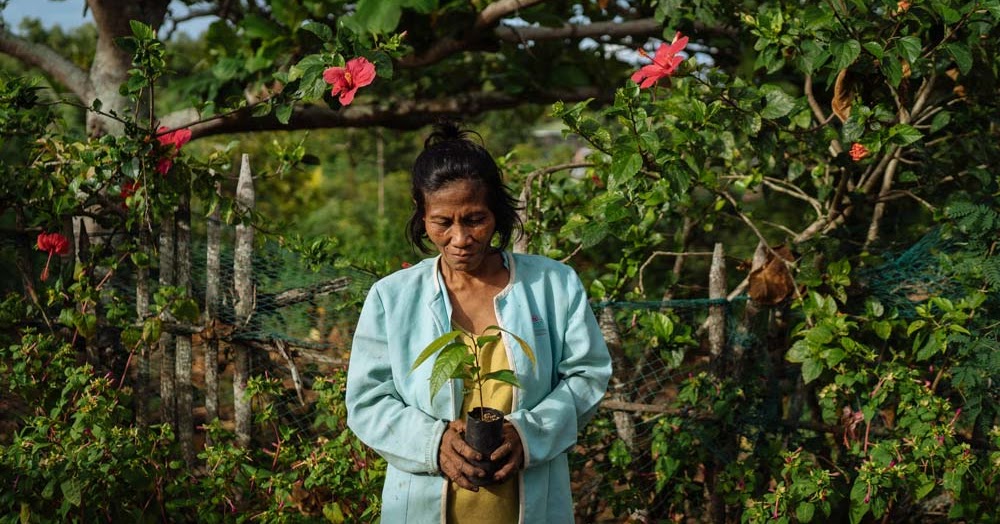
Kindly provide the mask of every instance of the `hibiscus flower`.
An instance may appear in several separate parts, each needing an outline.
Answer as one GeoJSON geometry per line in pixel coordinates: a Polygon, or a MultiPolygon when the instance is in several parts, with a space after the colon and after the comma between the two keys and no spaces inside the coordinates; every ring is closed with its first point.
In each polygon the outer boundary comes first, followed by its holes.
{"type": "Polygon", "coordinates": [[[347,61],[344,67],[330,67],[323,72],[323,79],[332,86],[331,94],[335,96],[339,94],[339,101],[344,106],[351,104],[358,89],[372,83],[376,76],[375,66],[362,56],[347,61]]]}
{"type": "Polygon", "coordinates": [[[40,279],[45,282],[48,278],[49,272],[49,267],[51,259],[54,254],[64,255],[69,252],[69,243],[66,237],[59,233],[46,233],[44,231],[37,236],[36,246],[39,250],[48,252],[48,258],[45,266],[41,274],[40,279]]]}
{"type": "Polygon", "coordinates": [[[142,185],[141,181],[135,180],[133,181],[128,181],[123,184],[120,193],[120,195],[123,201],[122,206],[127,208],[127,199],[132,196],[140,189],[142,185]]]}
{"type": "Polygon", "coordinates": [[[639,49],[639,53],[644,57],[652,59],[653,63],[642,67],[632,75],[631,79],[640,85],[640,88],[649,88],[665,77],[671,76],[678,66],[684,59],[676,54],[683,50],[687,45],[689,38],[677,32],[671,44],[661,44],[652,58],[643,49],[639,49]]]}
{"type": "Polygon", "coordinates": [[[182,146],[190,141],[192,134],[190,129],[181,129],[170,131],[166,126],[162,126],[157,129],[157,138],[161,145],[166,146],[173,145],[174,149],[158,160],[156,168],[157,172],[164,176],[168,173],[172,166],[174,156],[175,158],[182,146]]]}
{"type": "Polygon", "coordinates": [[[856,162],[870,155],[870,151],[866,147],[859,143],[854,143],[850,149],[849,154],[854,161],[856,162]]]}

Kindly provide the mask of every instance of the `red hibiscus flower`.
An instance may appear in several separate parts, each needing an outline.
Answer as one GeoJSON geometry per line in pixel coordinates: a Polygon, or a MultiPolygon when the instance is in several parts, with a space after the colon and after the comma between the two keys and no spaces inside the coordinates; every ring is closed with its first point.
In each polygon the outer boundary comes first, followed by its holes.
{"type": "Polygon", "coordinates": [[[412,264],[406,261],[404,261],[401,263],[401,267],[404,269],[411,267],[412,267],[412,264]]]}
{"type": "Polygon", "coordinates": [[[184,128],[172,131],[169,131],[169,128],[162,126],[157,129],[157,137],[161,145],[175,145],[175,150],[180,150],[182,146],[189,142],[191,140],[192,134],[191,130],[184,128]]]}
{"type": "Polygon", "coordinates": [[[136,180],[134,181],[128,181],[123,184],[120,193],[120,195],[123,201],[122,205],[127,208],[127,199],[135,194],[139,189],[142,185],[140,181],[136,180]]]}
{"type": "Polygon", "coordinates": [[[157,172],[164,176],[168,173],[172,166],[174,156],[175,158],[182,146],[190,141],[192,134],[190,129],[181,129],[170,131],[166,126],[162,126],[157,129],[157,138],[161,145],[167,146],[171,145],[175,146],[164,157],[158,160],[156,168],[157,172]]]}
{"type": "Polygon", "coordinates": [[[375,66],[362,56],[347,61],[344,67],[330,67],[323,72],[323,79],[332,86],[331,95],[339,95],[339,102],[345,106],[351,104],[358,89],[372,83],[376,76],[375,66]]]}
{"type": "Polygon", "coordinates": [[[854,161],[858,161],[870,155],[870,151],[866,147],[859,143],[854,143],[850,149],[849,154],[854,161]]]}
{"type": "Polygon", "coordinates": [[[48,252],[48,259],[40,277],[42,281],[48,280],[50,262],[53,254],[66,255],[69,251],[69,243],[66,237],[59,233],[45,233],[44,231],[38,235],[36,243],[37,249],[48,252]]]}
{"type": "Polygon", "coordinates": [[[631,79],[640,85],[640,88],[649,88],[665,77],[671,76],[678,66],[684,59],[676,54],[683,50],[687,45],[689,38],[677,32],[671,44],[662,44],[657,50],[654,57],[650,57],[643,49],[639,49],[639,53],[644,57],[652,59],[653,63],[642,67],[632,75],[631,79]]]}

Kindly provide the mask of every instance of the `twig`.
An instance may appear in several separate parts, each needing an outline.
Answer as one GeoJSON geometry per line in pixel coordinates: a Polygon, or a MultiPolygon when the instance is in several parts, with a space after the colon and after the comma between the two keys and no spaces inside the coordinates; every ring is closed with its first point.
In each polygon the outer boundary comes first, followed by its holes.
{"type": "Polygon", "coordinates": [[[774,190],[804,201],[810,204],[814,209],[819,217],[824,215],[820,202],[807,194],[798,187],[776,178],[770,177],[763,177],[764,184],[774,190]]]}
{"type": "Polygon", "coordinates": [[[711,252],[677,252],[655,251],[640,265],[639,272],[638,289],[641,296],[644,292],[643,275],[646,268],[653,260],[655,258],[659,256],[674,256],[678,257],[693,256],[710,256],[714,254],[711,252]]]}

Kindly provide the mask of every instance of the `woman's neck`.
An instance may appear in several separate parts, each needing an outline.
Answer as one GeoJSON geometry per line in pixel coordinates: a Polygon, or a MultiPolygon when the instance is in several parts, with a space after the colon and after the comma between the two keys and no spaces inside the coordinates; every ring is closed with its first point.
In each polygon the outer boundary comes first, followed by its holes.
{"type": "Polygon", "coordinates": [[[508,272],[504,264],[503,257],[501,251],[495,251],[486,257],[482,264],[474,271],[457,271],[445,264],[440,265],[441,271],[445,285],[452,293],[470,289],[497,288],[501,289],[506,286],[508,279],[508,272]]]}

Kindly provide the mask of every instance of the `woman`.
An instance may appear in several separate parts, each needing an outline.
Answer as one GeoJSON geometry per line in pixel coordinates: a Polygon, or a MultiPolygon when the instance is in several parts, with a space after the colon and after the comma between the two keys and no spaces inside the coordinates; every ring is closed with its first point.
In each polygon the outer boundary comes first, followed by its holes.
{"type": "Polygon", "coordinates": [[[568,266],[544,257],[509,253],[504,250],[520,228],[515,202],[503,184],[499,169],[488,152],[451,123],[437,127],[415,162],[412,174],[412,196],[416,207],[408,225],[409,241],[426,253],[439,255],[382,279],[369,290],[356,330],[349,366],[346,396],[350,429],[389,462],[383,492],[382,523],[479,522],[574,522],[567,453],[574,445],[579,431],[595,412],[611,374],[610,357],[578,276],[568,266]],[[456,328],[476,335],[495,324],[527,341],[537,357],[534,365],[507,334],[500,350],[494,351],[487,367],[513,369],[521,387],[495,386],[485,393],[488,405],[505,411],[504,442],[489,458],[504,465],[493,475],[498,484],[478,489],[469,479],[486,475],[469,461],[484,458],[461,439],[471,395],[463,395],[463,385],[454,380],[431,399],[429,388],[430,365],[411,370],[414,360],[431,341],[456,328]]]}

